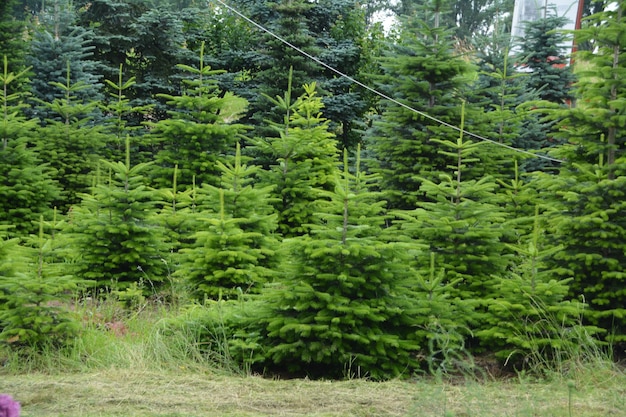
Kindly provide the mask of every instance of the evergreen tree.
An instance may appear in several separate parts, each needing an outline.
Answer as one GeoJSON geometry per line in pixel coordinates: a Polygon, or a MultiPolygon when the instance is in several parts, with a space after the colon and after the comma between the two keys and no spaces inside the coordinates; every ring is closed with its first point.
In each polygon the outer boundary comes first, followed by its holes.
{"type": "Polygon", "coordinates": [[[335,183],[335,190],[323,193],[328,198],[321,204],[308,234],[285,240],[282,245],[285,252],[284,277],[280,282],[266,290],[261,297],[269,312],[257,319],[258,344],[264,349],[265,366],[270,369],[317,377],[330,377],[364,375],[377,379],[389,378],[415,369],[417,365],[415,354],[420,346],[408,336],[414,319],[407,311],[411,311],[411,302],[406,283],[412,272],[406,266],[406,248],[381,237],[385,223],[384,202],[377,193],[370,191],[374,178],[362,172],[358,164],[353,174],[348,171],[347,156],[344,160],[344,170],[335,183]]]}
{"type": "MultiPolygon", "coordinates": [[[[441,172],[437,182],[423,178],[423,190],[431,201],[417,203],[418,208],[410,211],[399,211],[395,213],[401,219],[397,223],[398,233],[405,233],[427,245],[427,251],[436,254],[436,270],[444,269],[447,282],[457,282],[455,290],[451,295],[468,301],[477,309],[468,319],[471,330],[478,329],[485,325],[484,318],[489,303],[495,292],[493,285],[494,277],[504,277],[509,263],[504,253],[504,246],[501,242],[504,214],[495,201],[494,192],[498,186],[492,178],[484,177],[478,180],[464,178],[464,173],[471,164],[481,162],[475,156],[483,144],[464,140],[462,133],[456,142],[444,140],[432,139],[445,149],[440,152],[454,163],[449,166],[451,173],[441,172]]],[[[419,269],[426,269],[422,258],[416,266],[419,269]]]]}
{"type": "Polygon", "coordinates": [[[35,132],[36,122],[27,118],[22,114],[24,94],[19,92],[11,93],[13,84],[18,83],[26,76],[26,70],[19,73],[8,72],[8,59],[4,57],[3,71],[0,75],[0,96],[2,116],[0,123],[0,225],[9,225],[14,226],[11,233],[21,237],[36,231],[35,223],[41,214],[46,214],[52,209],[52,202],[57,200],[59,196],[59,190],[57,185],[50,177],[47,167],[38,157],[33,148],[27,145],[36,136],[35,132]]]}
{"type": "MultiPolygon", "coordinates": [[[[77,24],[84,28],[93,28],[93,34],[90,45],[94,53],[93,59],[98,62],[99,72],[106,79],[113,80],[117,79],[119,69],[122,64],[128,72],[127,60],[129,59],[128,54],[138,42],[133,31],[129,31],[130,26],[140,16],[150,8],[149,1],[142,0],[74,0],[75,7],[79,11],[77,24]]],[[[124,78],[131,78],[133,74],[124,73],[124,78]]]]}
{"type": "Polygon", "coordinates": [[[16,0],[5,0],[0,5],[0,57],[6,56],[8,60],[10,68],[20,69],[24,64],[23,57],[27,49],[27,43],[25,39],[26,22],[22,20],[22,17],[17,17],[16,11],[18,3],[16,0]]]}
{"type": "MultiPolygon", "coordinates": [[[[220,77],[222,87],[244,97],[251,103],[247,121],[256,127],[255,135],[260,136],[274,135],[273,131],[267,128],[266,119],[276,122],[282,120],[282,110],[278,108],[268,99],[283,94],[289,81],[286,76],[292,67],[292,84],[295,98],[303,93],[302,84],[316,82],[331,124],[330,129],[336,135],[341,147],[354,147],[360,140],[358,131],[362,129],[363,117],[372,104],[372,98],[343,77],[315,62],[271,35],[257,31],[247,23],[243,22],[228,11],[217,8],[208,30],[211,35],[207,42],[208,50],[215,61],[214,67],[226,69],[228,73],[220,77]]],[[[229,2],[235,7],[285,41],[345,74],[359,78],[366,63],[372,59],[375,49],[368,49],[368,31],[362,5],[354,0],[323,0],[315,2],[299,0],[287,2],[244,1],[229,2]]]]}
{"type": "MultiPolygon", "coordinates": [[[[31,85],[31,92],[33,96],[33,107],[32,116],[39,118],[42,122],[50,118],[59,116],[45,106],[56,99],[64,100],[66,91],[58,89],[58,84],[67,85],[68,65],[71,69],[70,76],[70,85],[82,84],[82,89],[73,92],[78,102],[83,103],[89,103],[96,102],[102,99],[101,86],[95,63],[92,59],[93,49],[89,44],[92,33],[87,29],[75,25],[75,13],[70,2],[63,0],[54,0],[51,5],[43,10],[40,15],[41,25],[34,34],[27,60],[28,64],[32,66],[31,85]]],[[[96,118],[98,109],[94,107],[91,117],[96,118]]]]}
{"type": "Polygon", "coordinates": [[[626,161],[622,156],[610,168],[600,164],[592,165],[580,164],[568,165],[562,168],[559,178],[546,183],[546,188],[557,196],[556,211],[550,216],[550,222],[553,228],[553,243],[563,245],[563,249],[551,255],[547,265],[561,279],[572,278],[569,296],[573,299],[583,301],[590,306],[585,311],[586,322],[603,328],[614,343],[626,343],[625,333],[624,282],[626,275],[623,266],[626,261],[623,248],[623,240],[626,235],[625,213],[623,201],[626,177],[621,175],[626,166],[626,161]],[[619,170],[620,175],[610,179],[610,173],[619,170]]]}
{"type": "MultiPolygon", "coordinates": [[[[544,18],[531,22],[526,23],[525,36],[521,44],[521,51],[518,60],[530,71],[525,79],[525,89],[535,92],[536,100],[544,101],[543,106],[527,99],[526,107],[542,107],[549,105],[566,108],[570,105],[573,99],[572,87],[575,77],[566,52],[569,37],[557,29],[565,25],[567,19],[553,14],[547,14],[544,18]]],[[[553,147],[563,142],[551,134],[555,120],[545,120],[546,113],[537,110],[525,121],[519,139],[514,142],[515,146],[524,149],[543,149],[553,147]]],[[[524,170],[530,170],[554,168],[556,164],[544,160],[530,159],[524,163],[524,170]]]]}
{"type": "MultiPolygon", "coordinates": [[[[384,90],[393,91],[393,95],[399,102],[444,122],[457,126],[461,118],[458,93],[467,82],[463,77],[470,69],[470,65],[455,52],[450,32],[435,23],[438,11],[434,9],[435,17],[430,21],[422,20],[405,22],[398,42],[381,63],[383,71],[382,81],[384,90]]],[[[391,102],[384,107],[383,113],[368,133],[368,147],[372,149],[376,171],[382,175],[381,185],[392,208],[413,209],[416,203],[425,197],[421,188],[423,178],[434,180],[437,172],[445,169],[447,162],[445,157],[438,153],[438,145],[430,139],[436,137],[443,139],[458,135],[453,130],[442,128],[438,122],[391,102]]]]}
{"type": "Polygon", "coordinates": [[[198,192],[198,212],[194,219],[194,227],[193,242],[188,249],[183,249],[184,259],[179,274],[189,281],[192,293],[199,300],[206,298],[235,298],[241,293],[258,292],[264,283],[272,281],[277,267],[277,258],[275,252],[278,242],[273,234],[277,227],[276,216],[270,204],[270,187],[260,187],[253,184],[258,167],[243,164],[239,144],[233,164],[217,162],[222,172],[222,184],[218,187],[205,184],[198,192]]]}
{"type": "Polygon", "coordinates": [[[67,229],[63,231],[69,234],[74,252],[80,255],[75,265],[77,277],[94,282],[96,291],[108,288],[122,291],[135,286],[141,287],[145,294],[153,294],[158,291],[166,277],[166,266],[164,262],[168,245],[165,240],[163,229],[150,222],[158,204],[157,193],[147,187],[142,174],[147,168],[147,163],[130,166],[130,151],[127,143],[126,162],[117,162],[101,161],[102,166],[109,171],[109,179],[97,181],[91,193],[83,195],[82,202],[72,210],[67,229]]]}
{"type": "Polygon", "coordinates": [[[55,250],[54,239],[44,234],[43,215],[39,223],[39,234],[32,237],[33,248],[24,248],[25,256],[29,257],[27,268],[9,277],[0,277],[0,288],[4,295],[5,308],[0,309],[0,341],[14,348],[25,347],[42,350],[48,347],[58,348],[73,342],[80,329],[80,323],[73,318],[68,308],[62,304],[70,301],[80,288],[81,282],[70,275],[64,274],[63,265],[51,262],[49,258],[53,256],[55,250]]]}
{"type": "Polygon", "coordinates": [[[621,34],[626,30],[626,5],[620,2],[589,18],[591,25],[577,32],[577,42],[593,39],[597,50],[580,52],[575,59],[586,61],[586,69],[579,71],[579,81],[575,84],[576,108],[555,111],[554,117],[559,119],[559,128],[570,140],[555,154],[568,160],[561,167],[559,178],[545,183],[545,187],[558,198],[554,204],[555,214],[551,219],[554,242],[563,245],[563,249],[551,257],[549,266],[557,271],[560,278],[573,278],[570,288],[570,297],[584,300],[590,306],[585,315],[588,322],[606,329],[615,342],[625,342],[626,318],[624,284],[626,274],[623,267],[626,263],[623,247],[626,231],[624,221],[624,180],[625,164],[624,99],[626,91],[623,81],[626,69],[626,62],[623,58],[624,38],[621,34]]]}
{"type": "Polygon", "coordinates": [[[46,113],[50,116],[45,125],[38,129],[39,136],[34,142],[40,157],[47,162],[52,170],[52,176],[60,185],[62,189],[61,198],[53,203],[64,212],[72,206],[80,201],[79,194],[86,192],[93,182],[92,175],[96,168],[99,157],[103,151],[106,141],[100,125],[94,125],[91,118],[98,103],[96,102],[82,103],[75,98],[84,90],[91,88],[82,81],[71,84],[71,69],[68,62],[65,83],[50,82],[52,85],[62,91],[64,95],[62,98],[55,98],[53,102],[45,104],[46,113]]]}
{"type": "Polygon", "coordinates": [[[337,154],[337,145],[333,135],[329,131],[329,122],[320,114],[323,107],[321,99],[317,96],[316,83],[304,86],[305,94],[292,102],[292,92],[290,83],[283,97],[272,99],[273,104],[284,112],[284,119],[282,123],[271,123],[279,137],[256,138],[253,142],[256,152],[270,162],[269,170],[260,176],[264,184],[275,186],[272,193],[275,211],[278,215],[278,231],[285,237],[295,236],[307,233],[313,215],[317,210],[316,205],[320,199],[319,190],[329,190],[332,186],[337,154]]]}
{"type": "Polygon", "coordinates": [[[515,0],[400,0],[391,2],[387,1],[387,7],[400,17],[412,15],[418,10],[426,8],[438,7],[445,12],[440,17],[441,25],[454,30],[454,36],[464,41],[469,41],[472,37],[489,33],[493,26],[499,22],[505,26],[504,30],[510,32],[511,22],[515,0]]]}
{"type": "Polygon", "coordinates": [[[150,115],[152,119],[161,120],[167,118],[167,108],[155,97],[161,94],[176,96],[181,94],[181,82],[184,78],[171,63],[190,64],[194,61],[194,52],[185,47],[184,25],[179,13],[160,7],[154,8],[150,7],[126,28],[133,34],[134,45],[127,52],[127,65],[130,72],[135,79],[136,83],[133,87],[134,95],[132,102],[134,106],[154,106],[150,115]]]}
{"type": "Polygon", "coordinates": [[[112,160],[120,160],[124,158],[125,148],[125,140],[127,136],[132,136],[131,147],[131,151],[135,156],[136,154],[141,163],[153,158],[152,150],[143,132],[146,130],[144,125],[137,125],[132,122],[139,118],[144,118],[138,114],[150,112],[151,106],[133,106],[126,94],[132,87],[135,83],[135,77],[132,77],[124,82],[123,64],[119,68],[117,83],[107,79],[104,80],[109,89],[109,98],[105,102],[103,109],[105,114],[109,116],[105,120],[105,132],[110,134],[107,143],[107,147],[103,155],[105,159],[112,160]]]}
{"type": "Polygon", "coordinates": [[[208,184],[215,185],[219,184],[220,171],[215,162],[223,158],[234,149],[234,144],[239,140],[246,129],[244,125],[234,122],[245,109],[247,104],[245,100],[220,90],[214,77],[219,71],[205,65],[203,47],[200,52],[200,62],[197,68],[179,63],[178,68],[191,75],[184,81],[187,88],[181,96],[161,95],[171,108],[169,118],[156,123],[152,132],[161,149],[156,156],[157,165],[154,170],[155,183],[164,187],[169,181],[172,168],[177,164],[180,171],[179,185],[189,187],[194,176],[197,185],[208,184]]]}
{"type": "Polygon", "coordinates": [[[580,344],[586,342],[580,337],[595,333],[595,328],[578,326],[583,307],[577,300],[567,300],[571,278],[558,279],[558,273],[546,266],[545,260],[563,249],[559,246],[549,245],[540,226],[539,206],[535,210],[533,232],[511,248],[516,253],[518,261],[511,275],[495,277],[496,298],[488,306],[490,314],[487,318],[489,325],[477,332],[477,337],[502,361],[512,365],[522,367],[535,364],[537,360],[548,362],[566,357],[576,351],[580,344]]]}

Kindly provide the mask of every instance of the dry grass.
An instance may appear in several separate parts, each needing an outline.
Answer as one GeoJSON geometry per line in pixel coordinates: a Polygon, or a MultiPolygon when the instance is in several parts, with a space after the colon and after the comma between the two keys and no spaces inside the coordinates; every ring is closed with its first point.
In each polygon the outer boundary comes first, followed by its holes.
{"type": "MultiPolygon", "coordinates": [[[[569,417],[568,388],[566,383],[532,383],[515,380],[483,383],[449,384],[427,380],[374,382],[363,380],[339,381],[271,380],[256,377],[236,377],[194,372],[188,370],[155,372],[111,369],[103,372],[57,375],[32,374],[20,375],[0,375],[0,392],[11,393],[23,406],[23,417],[63,416],[68,417],[151,416],[363,416],[487,416],[560,416],[569,417]]],[[[624,375],[612,374],[584,384],[573,391],[572,417],[626,416],[626,379],[624,375]]]]}

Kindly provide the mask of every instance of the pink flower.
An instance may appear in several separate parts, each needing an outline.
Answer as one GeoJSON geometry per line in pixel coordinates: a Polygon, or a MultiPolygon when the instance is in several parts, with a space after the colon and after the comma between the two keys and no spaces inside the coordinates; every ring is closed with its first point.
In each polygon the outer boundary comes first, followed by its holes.
{"type": "Polygon", "coordinates": [[[14,401],[12,397],[8,395],[4,394],[0,394],[0,417],[20,417],[20,405],[18,402],[14,401]]]}

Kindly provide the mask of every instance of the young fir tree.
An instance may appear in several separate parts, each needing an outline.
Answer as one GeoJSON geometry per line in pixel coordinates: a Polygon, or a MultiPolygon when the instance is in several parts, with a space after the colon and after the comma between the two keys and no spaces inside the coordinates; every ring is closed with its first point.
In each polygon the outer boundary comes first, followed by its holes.
{"type": "MultiPolygon", "coordinates": [[[[22,17],[16,11],[20,3],[16,0],[5,0],[0,5],[0,57],[6,56],[9,63],[9,67],[21,70],[24,65],[23,58],[27,50],[28,46],[25,35],[24,37],[26,24],[22,17]]],[[[22,85],[15,85],[11,88],[18,88],[22,85]]],[[[18,91],[12,89],[12,93],[18,91]]]]}
{"type": "Polygon", "coordinates": [[[63,92],[63,98],[56,98],[50,103],[45,103],[41,108],[46,108],[46,114],[50,117],[38,130],[38,138],[34,143],[41,158],[48,163],[52,171],[52,176],[61,185],[62,193],[60,200],[54,202],[55,206],[64,212],[80,201],[79,194],[87,192],[92,183],[92,175],[97,166],[98,160],[103,152],[107,140],[101,125],[95,124],[93,119],[94,109],[98,106],[99,102],[92,102],[84,103],[77,99],[82,91],[91,87],[82,81],[72,84],[71,69],[68,61],[65,83],[50,82],[50,84],[63,92]]]}
{"type": "Polygon", "coordinates": [[[104,100],[103,111],[109,117],[105,118],[105,132],[110,134],[104,154],[104,159],[116,161],[124,159],[125,149],[125,140],[127,136],[131,136],[131,151],[133,155],[137,155],[140,162],[153,158],[152,151],[144,134],[146,126],[136,123],[139,114],[150,112],[151,106],[133,106],[127,94],[135,84],[135,77],[131,77],[124,82],[123,64],[120,65],[116,83],[106,78],[104,81],[109,90],[109,98],[104,100]]]}
{"type": "Polygon", "coordinates": [[[332,377],[366,375],[375,379],[390,378],[417,369],[416,353],[421,346],[410,337],[414,317],[410,315],[412,301],[406,283],[411,274],[406,261],[406,247],[381,237],[385,223],[384,203],[377,192],[371,191],[375,177],[364,173],[357,164],[353,174],[350,170],[345,156],[343,173],[338,172],[334,191],[323,192],[327,199],[320,205],[308,234],[285,240],[282,248],[285,252],[284,279],[267,289],[260,297],[267,309],[266,315],[259,317],[257,327],[258,336],[251,336],[264,350],[264,366],[272,370],[316,377],[332,377]]]}
{"type": "MultiPolygon", "coordinates": [[[[456,52],[450,31],[439,25],[438,20],[441,10],[428,8],[425,12],[430,19],[407,19],[403,24],[398,41],[381,63],[383,74],[381,82],[384,90],[390,91],[399,102],[446,123],[458,126],[461,117],[459,92],[469,83],[466,77],[472,66],[456,52]]],[[[434,137],[443,139],[457,136],[457,131],[441,126],[439,122],[397,104],[391,103],[384,106],[384,111],[368,133],[368,148],[372,150],[375,168],[382,176],[381,187],[385,192],[391,208],[412,209],[426,194],[421,190],[422,178],[434,180],[438,172],[446,168],[447,159],[438,152],[439,145],[430,140],[434,137]]],[[[474,116],[472,108],[468,106],[468,113],[474,121],[482,123],[480,118],[474,116]]],[[[476,130],[471,125],[470,130],[476,130]]]]}
{"type": "Polygon", "coordinates": [[[196,231],[192,237],[194,241],[189,248],[182,250],[183,256],[182,266],[178,273],[188,280],[193,296],[200,300],[207,298],[235,298],[242,293],[254,293],[259,291],[264,284],[273,280],[277,266],[277,256],[275,252],[279,242],[273,235],[277,227],[276,215],[271,205],[271,186],[261,187],[253,183],[260,168],[243,164],[239,144],[237,147],[234,164],[217,162],[222,172],[222,184],[218,187],[206,185],[197,191],[198,210],[193,223],[196,231]]]}
{"type": "Polygon", "coordinates": [[[136,78],[136,85],[132,88],[135,94],[133,104],[137,106],[154,106],[151,116],[157,120],[167,119],[168,108],[157,98],[159,94],[177,96],[181,94],[182,90],[181,82],[185,77],[173,63],[177,63],[190,65],[194,60],[195,53],[185,45],[186,41],[184,32],[185,24],[181,17],[179,12],[170,10],[164,7],[148,5],[147,10],[135,19],[126,30],[131,33],[135,43],[127,52],[127,58],[126,62],[132,75],[136,78]]]}
{"type": "Polygon", "coordinates": [[[606,329],[615,342],[626,343],[626,294],[624,290],[626,279],[624,245],[626,230],[624,206],[624,177],[626,158],[625,104],[626,87],[622,81],[626,75],[626,62],[622,53],[626,41],[620,34],[626,31],[626,4],[619,2],[614,9],[607,9],[589,18],[589,25],[576,33],[577,42],[592,40],[596,46],[595,51],[580,51],[575,58],[585,64],[584,70],[578,71],[579,78],[574,87],[577,107],[554,112],[554,117],[559,119],[559,128],[569,142],[561,147],[557,155],[568,161],[561,166],[560,176],[544,186],[556,196],[555,213],[551,221],[554,242],[564,248],[551,257],[549,266],[557,270],[559,278],[573,278],[570,288],[570,296],[590,304],[584,315],[588,322],[606,329]]]}
{"type": "MultiPolygon", "coordinates": [[[[220,76],[220,85],[249,100],[250,106],[246,121],[255,127],[255,136],[275,135],[273,131],[267,128],[266,119],[278,122],[282,119],[282,111],[274,106],[268,98],[283,94],[287,87],[288,81],[286,74],[293,68],[293,97],[303,94],[301,86],[306,83],[316,82],[325,107],[325,115],[331,122],[330,129],[337,137],[340,147],[353,148],[361,140],[359,130],[363,128],[362,119],[375,101],[364,90],[332,71],[318,64],[272,36],[261,32],[225,8],[215,7],[208,26],[207,47],[214,67],[226,69],[228,73],[220,76]]],[[[337,69],[344,74],[363,80],[363,68],[368,61],[373,59],[375,50],[367,47],[371,41],[363,5],[358,0],[322,0],[314,2],[300,0],[280,3],[261,1],[233,0],[230,4],[289,43],[337,69]]],[[[380,32],[376,32],[376,36],[382,36],[380,32]]]]}
{"type": "Polygon", "coordinates": [[[9,225],[14,226],[10,233],[17,236],[25,236],[36,231],[36,222],[40,215],[49,213],[52,208],[52,202],[59,198],[59,189],[57,185],[50,177],[47,167],[38,157],[34,149],[29,144],[36,135],[35,130],[36,122],[23,115],[23,106],[24,93],[17,92],[9,93],[12,89],[12,85],[26,77],[26,70],[19,73],[8,72],[8,59],[4,57],[2,74],[0,72],[0,100],[1,104],[0,135],[0,225],[9,225]]]}
{"type": "MultiPolygon", "coordinates": [[[[568,20],[564,17],[546,12],[543,18],[535,21],[526,23],[525,36],[521,43],[521,50],[518,57],[519,61],[529,70],[528,76],[524,78],[526,90],[534,92],[535,100],[541,100],[545,104],[539,105],[533,100],[526,100],[525,107],[535,109],[525,121],[519,137],[513,144],[517,147],[530,150],[542,149],[544,153],[551,148],[564,142],[551,133],[556,120],[545,119],[546,113],[540,110],[543,106],[553,106],[565,108],[570,106],[573,100],[572,87],[575,80],[575,76],[566,51],[571,41],[568,36],[559,30],[568,20]]],[[[555,162],[542,159],[528,159],[523,165],[524,171],[556,169],[555,162]]]]}
{"type": "Polygon", "coordinates": [[[194,241],[192,237],[198,225],[196,219],[198,214],[196,194],[198,193],[194,184],[190,189],[181,191],[178,187],[178,168],[176,165],[173,170],[172,181],[172,186],[168,188],[163,188],[158,190],[162,200],[162,206],[154,213],[154,217],[151,221],[163,227],[167,236],[166,240],[169,246],[169,257],[164,260],[172,265],[174,271],[180,267],[181,260],[178,252],[183,248],[191,247],[194,241]]]}
{"type": "Polygon", "coordinates": [[[538,205],[535,210],[533,230],[531,234],[521,239],[519,244],[509,245],[516,255],[517,263],[510,275],[497,277],[494,286],[497,291],[495,298],[488,306],[490,314],[487,318],[488,325],[476,334],[483,344],[503,362],[515,367],[522,367],[534,364],[539,358],[546,363],[564,358],[577,350],[584,336],[595,333],[596,329],[579,326],[580,316],[583,310],[582,304],[575,300],[568,300],[569,285],[572,278],[559,279],[559,274],[546,266],[546,259],[562,250],[562,247],[548,244],[540,223],[540,211],[538,205]]]}
{"type": "MultiPolygon", "coordinates": [[[[90,30],[76,25],[76,14],[70,1],[66,0],[54,0],[41,11],[39,16],[41,25],[37,29],[33,36],[26,62],[32,67],[31,82],[32,104],[31,116],[40,119],[44,124],[46,119],[52,118],[61,119],[55,112],[46,106],[57,99],[62,100],[66,97],[66,92],[57,86],[67,84],[67,67],[71,68],[69,85],[83,85],[80,89],[72,92],[79,103],[89,103],[98,102],[102,99],[100,77],[97,72],[96,63],[92,60],[93,52],[93,47],[89,45],[92,34],[90,30]]],[[[94,105],[90,117],[95,118],[99,117],[99,109],[94,105]]]]}
{"type": "MultiPolygon", "coordinates": [[[[453,163],[448,166],[448,173],[442,171],[437,182],[423,178],[423,189],[430,201],[418,203],[416,209],[409,211],[399,211],[395,214],[401,219],[397,224],[400,233],[407,234],[427,245],[429,251],[436,255],[436,268],[445,270],[447,282],[457,281],[453,295],[472,303],[476,310],[467,320],[472,330],[479,329],[485,325],[484,317],[488,306],[495,293],[493,285],[494,277],[504,276],[509,263],[504,254],[504,245],[500,242],[503,233],[502,226],[505,219],[503,211],[499,208],[495,193],[497,186],[494,180],[487,176],[478,180],[465,178],[464,173],[471,164],[480,163],[480,159],[475,157],[482,143],[465,140],[462,133],[456,141],[432,139],[444,149],[439,152],[453,163]]],[[[427,265],[417,263],[416,268],[425,269],[427,265]]]]}
{"type": "Polygon", "coordinates": [[[321,98],[317,96],[316,83],[304,85],[305,94],[292,102],[292,92],[290,83],[283,97],[272,98],[273,104],[284,112],[283,123],[270,123],[279,136],[253,139],[255,150],[260,157],[270,161],[269,169],[260,175],[264,184],[276,186],[272,192],[275,210],[278,215],[278,230],[285,238],[307,233],[313,215],[317,210],[316,206],[321,197],[317,191],[331,189],[336,163],[337,143],[329,129],[329,121],[321,116],[323,106],[321,98]]]}
{"type": "Polygon", "coordinates": [[[15,348],[26,347],[39,350],[51,347],[58,348],[73,342],[80,329],[80,323],[74,319],[67,305],[84,283],[65,273],[64,265],[49,261],[54,258],[55,245],[53,238],[44,234],[44,221],[41,215],[39,226],[39,234],[31,237],[32,248],[24,248],[24,254],[27,258],[27,267],[11,276],[0,276],[0,295],[0,299],[4,298],[4,308],[0,310],[0,342],[15,348]]]}
{"type": "Polygon", "coordinates": [[[72,247],[79,257],[75,265],[75,273],[78,278],[94,281],[96,291],[110,288],[123,291],[133,286],[140,286],[146,294],[154,294],[162,285],[166,277],[166,265],[162,260],[166,258],[167,244],[162,228],[151,222],[158,203],[158,193],[146,186],[142,173],[148,168],[146,163],[131,166],[129,145],[127,140],[126,162],[117,162],[101,161],[102,166],[108,174],[108,178],[98,180],[91,193],[82,195],[82,202],[71,211],[66,232],[70,235],[72,247]]]}
{"type": "Polygon", "coordinates": [[[201,46],[198,68],[181,64],[176,67],[191,75],[184,81],[186,88],[181,96],[161,95],[171,107],[169,111],[170,117],[155,124],[153,133],[160,149],[156,156],[156,163],[153,174],[156,185],[165,186],[169,183],[172,168],[177,164],[180,172],[179,186],[190,187],[193,176],[198,186],[205,184],[219,185],[220,171],[217,167],[216,161],[225,157],[235,146],[247,128],[243,125],[236,123],[240,112],[244,111],[247,105],[245,100],[219,89],[214,76],[223,71],[213,70],[204,63],[204,46],[201,46]]]}

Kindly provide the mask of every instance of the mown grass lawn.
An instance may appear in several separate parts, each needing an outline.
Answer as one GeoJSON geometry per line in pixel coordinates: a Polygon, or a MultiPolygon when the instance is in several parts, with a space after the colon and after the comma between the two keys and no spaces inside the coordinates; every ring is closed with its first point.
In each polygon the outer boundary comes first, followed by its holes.
{"type": "Polygon", "coordinates": [[[120,310],[117,303],[75,308],[76,314],[85,323],[84,330],[72,346],[62,351],[51,349],[26,358],[0,346],[0,393],[11,394],[22,406],[22,417],[66,417],[161,416],[175,417],[234,416],[257,417],[263,416],[362,417],[412,416],[419,417],[626,417],[626,372],[603,355],[593,351],[581,356],[572,355],[556,369],[494,377],[486,372],[478,377],[468,375],[438,378],[424,376],[380,382],[363,379],[328,381],[301,379],[275,379],[251,375],[231,360],[227,352],[218,350],[208,354],[192,336],[183,332],[164,332],[163,321],[180,316],[180,312],[170,309],[141,309],[131,314],[120,310]],[[542,372],[547,378],[535,377],[542,372]]]}
{"type": "Polygon", "coordinates": [[[31,373],[18,375],[0,375],[0,392],[9,393],[22,404],[22,416],[27,417],[192,416],[314,416],[318,417],[343,416],[481,416],[544,416],[591,417],[626,416],[626,377],[620,373],[592,373],[577,381],[530,382],[519,378],[495,381],[451,383],[425,379],[379,382],[363,380],[336,381],[286,380],[274,380],[251,376],[230,376],[182,369],[178,372],[170,370],[160,372],[128,369],[109,369],[97,372],[60,374],[31,373]]]}

